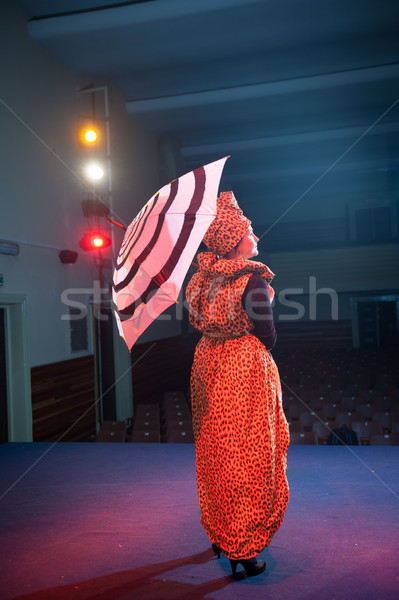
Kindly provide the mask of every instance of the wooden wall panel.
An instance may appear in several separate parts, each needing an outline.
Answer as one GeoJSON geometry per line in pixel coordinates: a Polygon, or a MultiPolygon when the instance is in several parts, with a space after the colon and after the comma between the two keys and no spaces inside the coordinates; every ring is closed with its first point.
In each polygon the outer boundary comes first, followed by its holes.
{"type": "Polygon", "coordinates": [[[94,356],[89,356],[45,365],[32,368],[31,373],[33,424],[33,441],[89,441],[91,435],[96,433],[95,399],[94,380],[94,356]]]}

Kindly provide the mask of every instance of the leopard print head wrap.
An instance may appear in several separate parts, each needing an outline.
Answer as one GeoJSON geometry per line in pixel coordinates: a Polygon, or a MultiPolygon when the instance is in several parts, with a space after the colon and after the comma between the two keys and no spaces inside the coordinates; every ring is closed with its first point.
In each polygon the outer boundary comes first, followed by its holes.
{"type": "Polygon", "coordinates": [[[217,214],[207,231],[203,239],[208,248],[216,255],[223,256],[235,247],[245,234],[252,222],[244,216],[234,196],[233,192],[229,191],[221,193],[217,200],[217,214]]]}

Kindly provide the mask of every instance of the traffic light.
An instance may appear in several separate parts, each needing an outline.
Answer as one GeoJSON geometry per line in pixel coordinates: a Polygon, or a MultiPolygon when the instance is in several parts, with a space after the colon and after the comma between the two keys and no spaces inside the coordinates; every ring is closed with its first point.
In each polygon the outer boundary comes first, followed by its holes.
{"type": "Polygon", "coordinates": [[[99,230],[90,230],[85,232],[82,238],[80,239],[79,244],[82,249],[86,251],[100,251],[107,248],[112,244],[111,240],[103,231],[99,230]]]}

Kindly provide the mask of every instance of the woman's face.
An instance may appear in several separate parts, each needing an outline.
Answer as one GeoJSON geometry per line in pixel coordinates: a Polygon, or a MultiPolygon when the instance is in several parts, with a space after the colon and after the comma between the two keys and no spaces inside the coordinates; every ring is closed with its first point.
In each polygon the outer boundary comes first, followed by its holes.
{"type": "Polygon", "coordinates": [[[246,233],[239,243],[238,247],[239,257],[247,259],[258,255],[257,243],[259,239],[254,233],[251,226],[249,227],[246,233]]]}

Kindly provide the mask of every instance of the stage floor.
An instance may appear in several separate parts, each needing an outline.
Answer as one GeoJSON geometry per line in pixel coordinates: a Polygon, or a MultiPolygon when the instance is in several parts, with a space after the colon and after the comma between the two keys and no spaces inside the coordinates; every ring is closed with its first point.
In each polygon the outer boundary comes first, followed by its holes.
{"type": "Polygon", "coordinates": [[[196,494],[194,446],[184,444],[14,443],[0,446],[0,528],[1,534],[0,599],[55,599],[214,600],[257,600],[264,597],[270,600],[392,600],[399,598],[398,567],[398,537],[399,447],[290,446],[288,458],[288,474],[291,498],[284,522],[269,548],[261,554],[268,564],[264,575],[235,582],[230,576],[230,565],[226,558],[217,559],[211,551],[208,539],[199,522],[199,508],[196,494]]]}

